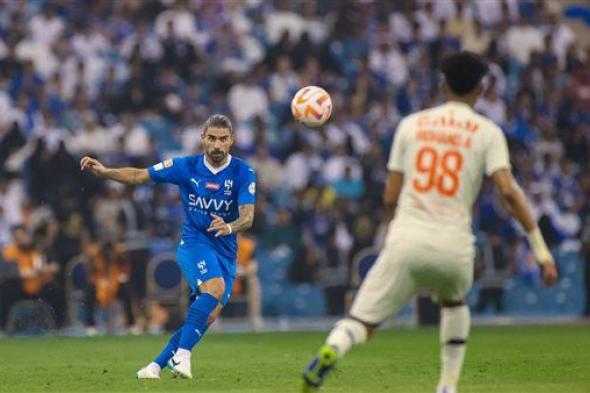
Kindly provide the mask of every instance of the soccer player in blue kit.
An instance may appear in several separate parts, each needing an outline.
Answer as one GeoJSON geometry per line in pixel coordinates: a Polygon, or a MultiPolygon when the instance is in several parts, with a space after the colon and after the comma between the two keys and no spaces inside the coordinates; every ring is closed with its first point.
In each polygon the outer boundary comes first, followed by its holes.
{"type": "Polygon", "coordinates": [[[177,250],[177,263],[197,299],[188,307],[185,324],[173,334],[163,351],[149,364],[137,372],[137,379],[158,379],[162,368],[169,366],[175,374],[184,378],[192,378],[191,365],[191,352],[229,299],[236,274],[236,233],[250,228],[253,222],[256,187],[255,171],[244,161],[229,154],[234,138],[231,122],[225,115],[211,115],[205,124],[201,135],[204,154],[169,159],[145,169],[127,167],[123,168],[107,168],[94,158],[82,157],[80,164],[82,170],[88,170],[96,175],[129,185],[145,184],[151,181],[158,183],[171,183],[179,186],[185,215],[181,240],[177,250]]]}

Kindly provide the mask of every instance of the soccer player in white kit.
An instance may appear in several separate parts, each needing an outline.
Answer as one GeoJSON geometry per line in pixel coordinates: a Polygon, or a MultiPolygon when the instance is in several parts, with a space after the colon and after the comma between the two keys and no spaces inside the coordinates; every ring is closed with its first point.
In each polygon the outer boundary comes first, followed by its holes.
{"type": "Polygon", "coordinates": [[[443,89],[448,98],[445,104],[410,115],[403,119],[398,127],[387,166],[389,173],[384,194],[384,203],[391,212],[395,211],[395,217],[390,223],[384,248],[362,284],[350,310],[350,315],[336,324],[323,346],[303,373],[303,392],[315,391],[321,386],[326,376],[352,346],[364,343],[379,324],[397,311],[420,289],[427,288],[435,291],[441,306],[440,338],[441,348],[441,370],[437,393],[456,393],[464,356],[470,324],[470,314],[464,298],[473,283],[474,237],[471,230],[471,211],[485,174],[492,179],[505,206],[524,228],[533,252],[542,269],[543,281],[549,286],[557,280],[557,272],[553,258],[533,218],[525,196],[512,176],[506,139],[498,126],[472,109],[483,88],[482,80],[487,72],[487,64],[476,55],[465,51],[445,58],[441,68],[444,75],[443,89]]]}

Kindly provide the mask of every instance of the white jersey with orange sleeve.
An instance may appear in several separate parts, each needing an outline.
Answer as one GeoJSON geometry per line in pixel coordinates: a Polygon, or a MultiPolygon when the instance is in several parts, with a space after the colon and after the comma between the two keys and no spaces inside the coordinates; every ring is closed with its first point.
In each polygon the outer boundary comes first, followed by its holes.
{"type": "Polygon", "coordinates": [[[480,190],[484,174],[489,176],[499,169],[510,168],[508,149],[506,140],[500,128],[491,121],[475,112],[469,105],[460,102],[450,101],[440,106],[415,113],[403,119],[397,129],[388,164],[388,170],[404,173],[404,181],[395,216],[390,228],[390,237],[406,230],[425,230],[441,232],[473,242],[471,227],[472,206],[480,190]]]}

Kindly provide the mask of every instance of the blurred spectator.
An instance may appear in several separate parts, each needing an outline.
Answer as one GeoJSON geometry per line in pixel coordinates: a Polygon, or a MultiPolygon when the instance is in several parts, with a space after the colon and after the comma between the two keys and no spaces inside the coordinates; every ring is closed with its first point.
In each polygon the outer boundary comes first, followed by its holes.
{"type": "Polygon", "coordinates": [[[29,26],[33,39],[50,47],[54,42],[58,40],[65,30],[65,26],[62,18],[56,15],[54,7],[50,4],[45,4],[41,13],[30,19],[29,26]]]}
{"type": "Polygon", "coordinates": [[[276,8],[267,15],[266,22],[266,34],[270,43],[276,43],[286,31],[286,33],[290,40],[297,42],[304,31],[306,26],[306,22],[298,13],[294,12],[294,5],[291,1],[285,0],[280,0],[275,2],[276,8]]]}
{"type": "Polygon", "coordinates": [[[108,242],[99,242],[89,245],[86,251],[89,260],[88,264],[89,282],[85,296],[86,316],[85,324],[89,335],[95,335],[97,331],[95,319],[95,314],[97,306],[106,309],[112,307],[116,300],[120,300],[123,304],[125,315],[127,328],[133,327],[135,320],[132,304],[131,288],[129,284],[129,267],[123,261],[120,253],[117,249],[116,245],[107,241],[108,242]]]}
{"type": "Polygon", "coordinates": [[[48,262],[45,257],[37,248],[29,231],[24,226],[20,225],[12,229],[14,243],[3,248],[2,256],[5,261],[18,264],[18,271],[19,277],[15,279],[10,279],[2,283],[0,287],[0,327],[5,328],[12,305],[21,300],[42,300],[50,306],[58,329],[63,327],[65,320],[65,299],[62,289],[55,283],[55,275],[59,269],[59,265],[53,262],[48,262]]]}
{"type": "Polygon", "coordinates": [[[338,197],[356,200],[360,199],[363,195],[364,191],[364,185],[362,179],[357,178],[353,178],[352,173],[352,169],[350,166],[346,166],[342,177],[337,179],[332,182],[332,186],[334,189],[338,197]]]}
{"type": "Polygon", "coordinates": [[[487,50],[490,44],[491,40],[491,36],[490,32],[484,30],[480,22],[476,20],[473,25],[473,28],[467,29],[464,31],[464,35],[462,37],[462,50],[471,51],[475,53],[482,54],[487,50]]]}
{"type": "Polygon", "coordinates": [[[410,7],[406,6],[402,8],[401,12],[395,12],[390,15],[389,22],[393,34],[393,38],[398,42],[404,46],[410,42],[412,38],[412,24],[414,20],[410,7]]]}
{"type": "MultiPolygon", "coordinates": [[[[254,257],[256,249],[256,241],[247,235],[238,235],[238,251],[236,259],[237,265],[237,277],[245,281],[246,289],[246,293],[248,304],[248,317],[251,329],[254,331],[261,331],[264,327],[264,322],[262,318],[261,308],[262,300],[261,288],[258,276],[258,263],[254,257]]],[[[243,285],[242,281],[238,280],[234,283],[233,294],[238,294],[243,291],[243,285]]]]}
{"type": "Polygon", "coordinates": [[[373,72],[379,77],[395,86],[400,86],[405,82],[408,76],[408,71],[405,59],[400,51],[394,47],[388,39],[383,39],[376,48],[372,50],[369,56],[369,66],[372,72],[373,72]]]}
{"type": "Polygon", "coordinates": [[[301,190],[308,186],[313,178],[320,171],[324,161],[321,158],[310,144],[306,144],[301,152],[295,153],[288,157],[285,164],[285,178],[287,187],[292,190],[301,190]]]}
{"type": "Polygon", "coordinates": [[[584,114],[587,122],[590,117],[590,51],[590,47],[588,47],[586,51],[586,55],[585,62],[573,73],[571,81],[571,90],[574,103],[576,109],[584,114]]]}
{"type": "Polygon", "coordinates": [[[290,103],[292,97],[296,91],[298,85],[297,82],[297,76],[293,70],[290,59],[286,56],[280,56],[276,62],[276,72],[272,73],[270,77],[270,86],[269,95],[272,102],[280,104],[286,104],[290,103]]]}
{"type": "Polygon", "coordinates": [[[10,225],[7,220],[3,205],[1,203],[0,206],[0,248],[4,248],[10,241],[11,240],[10,225]]]}
{"type": "Polygon", "coordinates": [[[515,21],[518,17],[518,5],[517,0],[498,1],[498,2],[483,0],[475,0],[474,5],[477,12],[477,19],[486,27],[491,27],[501,22],[503,18],[508,21],[515,21]]]}
{"type": "Polygon", "coordinates": [[[497,90],[495,79],[493,79],[485,91],[482,97],[478,101],[476,105],[476,109],[489,118],[495,123],[499,125],[502,125],[506,123],[506,109],[505,102],[501,98],[497,90]]]}
{"type": "Polygon", "coordinates": [[[575,43],[576,39],[574,31],[567,25],[561,21],[557,12],[550,12],[547,16],[547,25],[546,27],[547,33],[551,35],[552,48],[558,59],[561,67],[565,67],[565,62],[567,50],[575,43]]]}
{"type": "Polygon", "coordinates": [[[256,155],[249,161],[257,173],[257,181],[260,188],[265,191],[272,192],[276,190],[285,183],[285,178],[282,165],[277,159],[270,156],[266,146],[259,146],[256,150],[256,155]]]}
{"type": "Polygon", "coordinates": [[[237,121],[242,121],[249,120],[256,116],[266,117],[268,109],[268,100],[265,91],[259,86],[255,84],[255,78],[254,74],[250,73],[240,82],[234,84],[228,93],[228,104],[233,115],[237,121]]]}
{"type": "Polygon", "coordinates": [[[176,29],[178,29],[180,25],[175,25],[173,21],[169,20],[166,27],[167,31],[165,37],[161,40],[162,54],[161,60],[164,66],[174,70],[185,80],[189,80],[191,76],[191,71],[194,65],[198,60],[197,51],[189,36],[185,34],[176,33],[176,29]]]}
{"type": "Polygon", "coordinates": [[[150,138],[148,133],[142,125],[136,122],[136,119],[133,113],[126,112],[121,114],[120,119],[121,119],[120,123],[114,125],[110,132],[114,137],[123,138],[124,151],[132,158],[135,158],[147,156],[150,151],[150,138]]]}
{"type": "Polygon", "coordinates": [[[70,151],[79,155],[88,154],[103,154],[112,150],[114,145],[114,139],[107,129],[101,126],[98,122],[97,116],[92,112],[86,112],[83,117],[83,127],[74,137],[70,139],[69,148],[70,151]]]}
{"type": "Polygon", "coordinates": [[[344,177],[347,168],[350,172],[352,178],[359,178],[362,172],[357,159],[349,155],[348,154],[346,146],[342,144],[335,147],[334,155],[329,158],[324,165],[322,173],[324,181],[329,183],[344,177]]]}
{"type": "Polygon", "coordinates": [[[22,201],[26,199],[21,180],[13,179],[13,176],[7,173],[0,174],[0,204],[3,208],[4,212],[4,216],[7,224],[11,226],[19,224],[22,222],[21,206],[22,201]]]}
{"type": "Polygon", "coordinates": [[[421,9],[417,10],[415,15],[415,19],[418,23],[420,27],[420,36],[425,42],[430,43],[434,41],[439,33],[439,24],[436,16],[434,10],[433,2],[427,1],[421,9]]]}
{"type": "Polygon", "coordinates": [[[168,38],[170,33],[169,26],[174,26],[174,36],[188,40],[192,40],[196,39],[196,20],[194,15],[189,8],[189,2],[186,0],[172,1],[172,6],[160,13],[156,18],[154,27],[157,34],[163,38],[168,38]]]}
{"type": "MultiPolygon", "coordinates": [[[[448,17],[447,29],[448,33],[455,37],[460,39],[464,37],[473,30],[473,16],[470,7],[466,7],[466,3],[463,1],[457,1],[456,3],[452,3],[456,6],[456,11],[452,12],[448,17]]],[[[435,2],[435,10],[439,3],[445,3],[443,2],[435,2]]]]}
{"type": "Polygon", "coordinates": [[[529,62],[530,56],[533,51],[541,51],[543,48],[543,33],[537,28],[531,25],[526,17],[524,16],[520,18],[520,19],[518,24],[508,29],[506,38],[508,50],[513,59],[517,61],[520,65],[524,65],[529,62]]]}

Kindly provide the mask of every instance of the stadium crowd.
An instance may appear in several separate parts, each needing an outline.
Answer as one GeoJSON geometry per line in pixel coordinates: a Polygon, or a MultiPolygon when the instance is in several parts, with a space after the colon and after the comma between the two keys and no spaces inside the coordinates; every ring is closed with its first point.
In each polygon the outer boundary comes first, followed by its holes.
{"type": "MultiPolygon", "coordinates": [[[[66,264],[81,253],[93,260],[89,298],[106,305],[118,296],[124,301],[129,323],[134,323],[134,307],[145,295],[145,262],[153,254],[174,248],[183,215],[176,190],[162,186],[125,187],[80,173],[79,156],[91,153],[110,166],[149,166],[169,156],[191,154],[199,149],[200,126],[210,113],[230,114],[236,124],[234,154],[249,160],[258,171],[259,192],[253,233],[261,250],[288,246],[294,257],[289,273],[291,281],[316,283],[327,288],[330,313],[341,313],[348,278],[322,276],[323,269],[349,265],[352,256],[365,247],[378,244],[384,231],[381,197],[389,148],[399,119],[408,113],[442,102],[437,67],[443,55],[463,49],[481,54],[491,63],[485,93],[476,108],[502,126],[509,140],[515,174],[529,195],[551,245],[585,252],[586,264],[590,265],[590,48],[582,47],[570,27],[562,21],[559,5],[549,1],[486,1],[286,0],[264,1],[103,0],[79,1],[0,1],[0,242],[5,260],[16,259],[19,263],[18,293],[12,279],[0,284],[0,314],[4,325],[10,304],[21,298],[43,297],[54,307],[59,325],[64,325],[66,264]],[[319,84],[331,94],[334,105],[333,117],[325,127],[311,131],[291,120],[289,100],[300,87],[319,84]]],[[[490,245],[497,268],[534,279],[539,274],[516,226],[508,219],[487,183],[475,210],[474,227],[480,241],[490,245]]]]}

